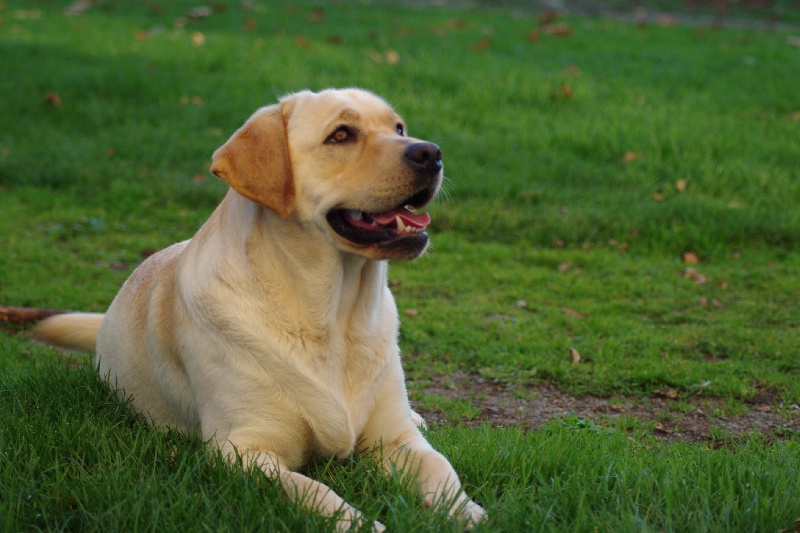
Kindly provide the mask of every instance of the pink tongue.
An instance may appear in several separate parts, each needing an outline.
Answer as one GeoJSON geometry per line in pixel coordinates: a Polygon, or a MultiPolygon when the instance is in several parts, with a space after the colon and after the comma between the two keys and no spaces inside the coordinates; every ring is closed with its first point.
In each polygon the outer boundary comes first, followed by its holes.
{"type": "Polygon", "coordinates": [[[426,227],[430,224],[431,220],[429,213],[415,214],[404,207],[400,207],[379,213],[368,213],[369,217],[382,226],[392,223],[398,215],[406,226],[412,226],[418,228],[426,227]]]}

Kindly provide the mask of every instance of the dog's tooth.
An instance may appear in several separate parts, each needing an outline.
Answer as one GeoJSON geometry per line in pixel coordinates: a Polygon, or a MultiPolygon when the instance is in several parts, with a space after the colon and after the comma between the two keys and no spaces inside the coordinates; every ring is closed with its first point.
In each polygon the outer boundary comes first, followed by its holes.
{"type": "Polygon", "coordinates": [[[359,211],[354,210],[350,210],[348,213],[351,219],[355,220],[357,221],[362,219],[362,213],[359,211]]]}
{"type": "Polygon", "coordinates": [[[397,228],[399,232],[403,232],[407,229],[399,214],[396,218],[397,228]]]}

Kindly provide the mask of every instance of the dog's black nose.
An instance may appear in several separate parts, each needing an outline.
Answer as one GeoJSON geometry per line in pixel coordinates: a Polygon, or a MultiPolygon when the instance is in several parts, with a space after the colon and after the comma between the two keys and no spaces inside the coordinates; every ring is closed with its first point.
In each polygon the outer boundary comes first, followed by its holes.
{"type": "Polygon", "coordinates": [[[413,167],[430,172],[432,174],[438,173],[442,167],[442,158],[440,149],[436,144],[430,143],[417,143],[408,146],[405,151],[405,157],[411,165],[413,167]]]}

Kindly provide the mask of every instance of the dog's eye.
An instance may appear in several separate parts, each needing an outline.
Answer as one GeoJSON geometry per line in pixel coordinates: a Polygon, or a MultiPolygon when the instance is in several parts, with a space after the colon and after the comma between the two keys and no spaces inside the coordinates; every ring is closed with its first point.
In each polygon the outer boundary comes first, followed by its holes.
{"type": "Polygon", "coordinates": [[[405,134],[405,129],[403,124],[399,123],[396,126],[396,130],[399,135],[404,136],[405,134]]]}
{"type": "Polygon", "coordinates": [[[345,142],[354,138],[354,134],[348,127],[344,126],[339,126],[326,140],[326,142],[331,143],[340,143],[345,142]]]}

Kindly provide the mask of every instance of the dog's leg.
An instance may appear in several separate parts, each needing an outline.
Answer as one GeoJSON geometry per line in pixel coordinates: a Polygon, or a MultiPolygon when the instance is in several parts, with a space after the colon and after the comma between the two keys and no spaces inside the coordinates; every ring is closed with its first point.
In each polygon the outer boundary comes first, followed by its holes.
{"type": "Polygon", "coordinates": [[[471,528],[485,517],[485,510],[469,498],[463,490],[457,474],[447,459],[433,448],[414,427],[382,447],[378,448],[384,467],[390,472],[399,471],[403,479],[410,475],[418,483],[420,492],[427,506],[448,506],[450,516],[467,521],[466,527],[471,528]]]}
{"type": "MultiPolygon", "coordinates": [[[[326,485],[301,474],[281,466],[281,461],[277,454],[267,451],[247,449],[236,446],[230,440],[221,446],[222,453],[231,462],[237,461],[237,452],[242,460],[242,466],[246,469],[253,465],[258,466],[269,478],[278,480],[290,500],[300,504],[311,511],[320,513],[325,516],[337,516],[336,531],[342,533],[363,527],[366,521],[362,513],[345,501],[326,485]]],[[[375,520],[372,525],[372,532],[377,533],[385,531],[385,526],[375,520]]]]}

